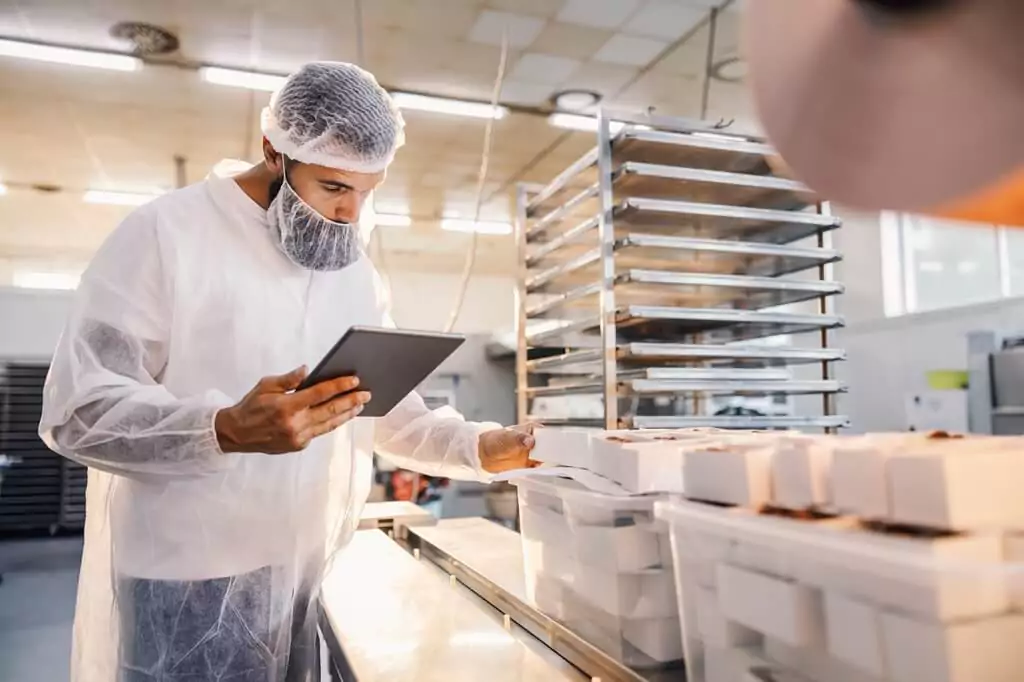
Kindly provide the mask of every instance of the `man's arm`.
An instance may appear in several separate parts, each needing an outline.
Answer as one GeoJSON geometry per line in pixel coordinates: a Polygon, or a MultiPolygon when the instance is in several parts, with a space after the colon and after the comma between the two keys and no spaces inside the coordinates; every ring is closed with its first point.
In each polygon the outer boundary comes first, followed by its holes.
{"type": "Polygon", "coordinates": [[[432,412],[417,393],[411,393],[386,416],[377,420],[375,427],[375,451],[401,468],[417,471],[428,475],[463,480],[485,480],[488,476],[480,457],[480,434],[502,428],[496,424],[482,424],[466,422],[455,410],[446,407],[432,412]]]}
{"type": "Polygon", "coordinates": [[[215,391],[180,400],[156,381],[166,362],[171,308],[156,229],[156,211],[149,205],[130,215],[108,239],[81,280],[72,313],[54,356],[45,387],[40,435],[50,448],[85,465],[121,474],[194,476],[231,467],[236,460],[220,451],[213,423],[217,411],[233,403],[227,396],[215,391]]]}

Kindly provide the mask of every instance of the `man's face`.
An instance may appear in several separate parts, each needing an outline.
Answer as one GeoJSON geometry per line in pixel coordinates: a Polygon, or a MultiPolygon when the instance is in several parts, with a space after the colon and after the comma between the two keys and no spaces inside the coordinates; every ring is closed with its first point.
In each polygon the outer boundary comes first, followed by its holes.
{"type": "MultiPolygon", "coordinates": [[[[384,171],[372,174],[338,170],[322,166],[300,163],[290,159],[286,162],[278,155],[275,170],[280,171],[285,163],[288,182],[295,191],[306,203],[323,216],[334,221],[346,223],[354,223],[358,221],[365,200],[383,181],[386,175],[384,171]]],[[[270,191],[271,200],[275,197],[281,186],[282,178],[280,177],[271,184],[270,191]]]]}

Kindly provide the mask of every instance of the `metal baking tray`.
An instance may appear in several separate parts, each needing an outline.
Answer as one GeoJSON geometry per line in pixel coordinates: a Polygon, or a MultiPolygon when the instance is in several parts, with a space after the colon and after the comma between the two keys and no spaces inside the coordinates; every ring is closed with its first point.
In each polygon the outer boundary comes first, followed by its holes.
{"type": "MultiPolygon", "coordinates": [[[[800,240],[841,227],[841,219],[808,211],[791,211],[705,203],[677,199],[659,199],[639,197],[625,197],[613,207],[611,214],[617,237],[630,232],[651,232],[673,236],[783,244],[800,240]]],[[[557,215],[558,219],[534,224],[527,232],[528,242],[539,242],[544,237],[549,242],[563,237],[566,232],[572,231],[570,238],[558,243],[567,243],[596,227],[599,210],[595,202],[581,202],[573,205],[580,210],[569,210],[557,215]]]]}
{"type": "MultiPolygon", "coordinates": [[[[746,381],[724,380],[680,380],[629,379],[618,382],[618,397],[654,395],[689,394],[755,396],[786,394],[792,395],[809,394],[824,394],[844,392],[846,388],[841,382],[833,380],[754,380],[746,381]]],[[[583,381],[578,383],[527,388],[527,393],[533,397],[603,393],[604,387],[602,382],[583,381]]]]}
{"type": "MultiPolygon", "coordinates": [[[[619,200],[629,197],[672,199],[684,199],[695,202],[765,208],[779,210],[796,210],[804,208],[815,201],[815,195],[802,183],[780,177],[681,167],[633,161],[629,161],[622,164],[612,172],[612,192],[619,200]]],[[[590,168],[579,175],[576,180],[544,202],[537,204],[532,211],[534,215],[551,213],[597,181],[597,168],[590,168]]],[[[580,201],[576,210],[592,213],[595,201],[580,201]]]]}
{"type": "Polygon", "coordinates": [[[765,175],[770,174],[772,170],[767,161],[767,157],[775,155],[775,150],[769,145],[726,133],[720,134],[697,131],[690,133],[667,132],[629,125],[612,138],[613,157],[624,161],[639,160],[655,163],[765,175]]]}
{"type": "MultiPolygon", "coordinates": [[[[767,175],[772,172],[766,158],[777,153],[770,146],[744,137],[700,131],[684,133],[653,130],[645,126],[627,125],[612,138],[613,161],[643,161],[657,164],[686,166],[701,169],[730,171],[758,175],[767,175]]],[[[580,176],[591,173],[599,160],[598,148],[594,147],[579,158],[541,189],[527,205],[528,215],[536,215],[540,206],[555,200],[564,201],[566,192],[581,186],[580,176]]]]}
{"type": "Polygon", "coordinates": [[[672,235],[718,239],[726,239],[765,243],[783,244],[803,239],[838,228],[842,223],[839,218],[812,212],[790,211],[751,207],[733,206],[684,201],[632,197],[624,200],[612,210],[616,228],[628,228],[632,231],[670,230],[672,235]]]}
{"type": "MultiPolygon", "coordinates": [[[[636,268],[705,273],[753,275],[772,277],[798,272],[841,260],[839,252],[833,249],[800,247],[766,243],[731,241],[637,233],[625,233],[614,243],[616,266],[620,268],[636,268]]],[[[595,263],[601,251],[596,247],[596,220],[586,222],[567,232],[555,240],[540,245],[527,256],[526,263],[529,269],[544,265],[551,267],[590,252],[595,263]]],[[[578,275],[592,278],[597,277],[597,267],[579,271],[578,275]]]]}
{"type": "MultiPolygon", "coordinates": [[[[615,314],[619,341],[630,343],[643,341],[690,342],[699,333],[702,342],[721,343],[824,330],[843,326],[843,318],[835,315],[811,315],[779,312],[720,309],[701,309],[634,305],[618,309],[615,314]]],[[[590,317],[571,321],[558,327],[529,335],[526,340],[531,346],[548,347],[583,347],[599,344],[600,317],[590,317]]]]}
{"type": "Polygon", "coordinates": [[[620,371],[617,375],[620,379],[657,381],[664,380],[707,381],[784,381],[792,378],[789,372],[782,368],[705,367],[650,367],[644,368],[620,371]]]}
{"type": "Polygon", "coordinates": [[[574,217],[579,215],[582,207],[590,200],[598,196],[598,186],[596,182],[591,185],[582,189],[568,199],[565,203],[535,219],[532,225],[527,228],[527,238],[530,239],[532,235],[540,234],[558,225],[568,217],[574,217]]]}
{"type": "Polygon", "coordinates": [[[641,429],[669,429],[699,427],[713,427],[727,429],[790,429],[813,428],[841,428],[849,425],[848,417],[837,415],[815,416],[714,416],[689,415],[685,416],[635,416],[623,418],[622,427],[641,429]]]}
{"type": "MultiPolygon", "coordinates": [[[[793,365],[840,361],[846,358],[844,350],[833,348],[800,348],[776,346],[675,344],[661,343],[633,343],[619,347],[616,352],[618,367],[627,372],[630,367],[655,365],[674,366],[707,363],[711,367],[756,367],[793,365]]],[[[602,349],[584,349],[529,361],[527,365],[527,372],[544,375],[573,374],[594,375],[601,372],[602,349]]]]}
{"type": "MultiPolygon", "coordinates": [[[[842,293],[844,289],[841,283],[815,280],[798,280],[782,278],[673,272],[650,270],[629,270],[616,276],[614,284],[616,303],[624,305],[637,304],[682,307],[686,308],[721,307],[749,310],[775,307],[842,293]]],[[[527,308],[527,316],[533,318],[563,313],[566,307],[581,308],[593,308],[597,306],[601,287],[600,281],[566,290],[561,275],[572,273],[559,268],[553,273],[549,272],[527,281],[526,288],[528,294],[556,294],[527,308]]]]}

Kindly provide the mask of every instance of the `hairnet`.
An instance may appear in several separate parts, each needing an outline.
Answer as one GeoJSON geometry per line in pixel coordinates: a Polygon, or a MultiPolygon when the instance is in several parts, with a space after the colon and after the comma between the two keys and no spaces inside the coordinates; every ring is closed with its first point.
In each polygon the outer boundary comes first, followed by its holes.
{"type": "Polygon", "coordinates": [[[269,106],[263,110],[261,120],[262,132],[278,152],[303,163],[314,164],[349,171],[371,173],[382,171],[390,164],[397,150],[404,142],[404,123],[401,114],[389,95],[377,82],[372,74],[352,64],[337,62],[315,62],[306,65],[290,76],[285,83],[273,96],[269,106]]]}

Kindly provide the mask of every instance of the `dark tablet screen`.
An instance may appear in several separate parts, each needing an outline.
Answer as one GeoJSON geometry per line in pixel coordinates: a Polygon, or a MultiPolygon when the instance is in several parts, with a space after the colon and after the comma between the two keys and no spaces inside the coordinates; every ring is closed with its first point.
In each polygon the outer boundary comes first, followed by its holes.
{"type": "Polygon", "coordinates": [[[372,392],[371,402],[367,403],[361,417],[383,417],[422,382],[466,340],[460,335],[378,328],[351,327],[303,382],[298,391],[324,381],[344,376],[358,376],[360,381],[359,389],[372,392]]]}

